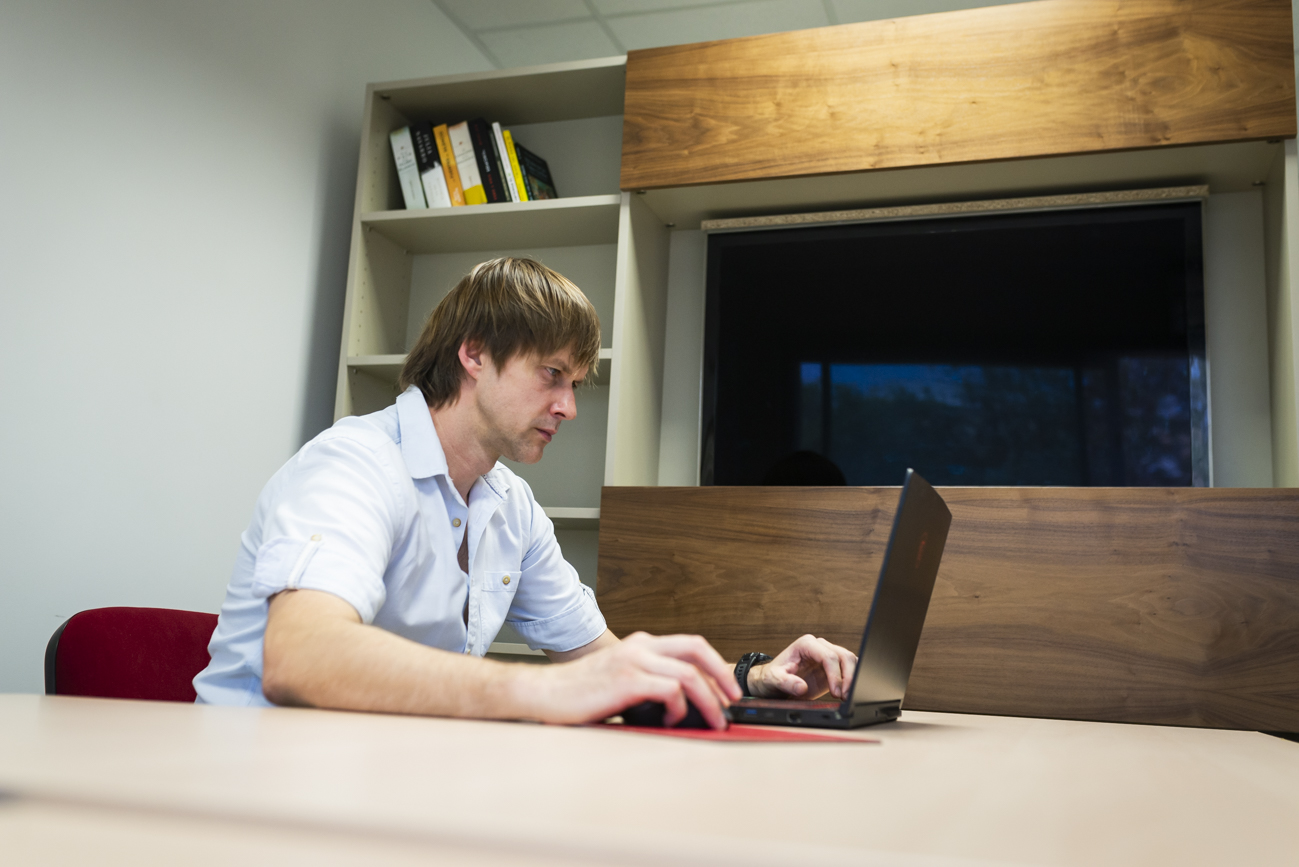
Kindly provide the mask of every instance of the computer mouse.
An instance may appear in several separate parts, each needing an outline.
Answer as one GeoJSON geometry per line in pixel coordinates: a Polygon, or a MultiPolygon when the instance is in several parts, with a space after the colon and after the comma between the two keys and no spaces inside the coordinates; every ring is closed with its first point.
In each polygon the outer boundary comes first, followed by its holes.
{"type": "MultiPolygon", "coordinates": [[[[619,714],[626,725],[659,728],[663,727],[666,708],[663,703],[654,701],[645,701],[624,710],[619,714]]],[[[707,729],[711,728],[696,706],[687,700],[687,712],[684,718],[673,727],[692,729],[707,729]]],[[[729,711],[723,708],[728,724],[730,720],[729,711]]]]}

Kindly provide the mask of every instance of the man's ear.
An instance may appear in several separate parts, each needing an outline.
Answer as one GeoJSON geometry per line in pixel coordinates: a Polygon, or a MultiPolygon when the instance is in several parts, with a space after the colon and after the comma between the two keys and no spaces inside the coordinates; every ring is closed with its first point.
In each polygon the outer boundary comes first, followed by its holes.
{"type": "Polygon", "coordinates": [[[478,341],[464,340],[458,351],[458,357],[468,376],[476,381],[482,373],[489,359],[482,344],[478,341]]]}

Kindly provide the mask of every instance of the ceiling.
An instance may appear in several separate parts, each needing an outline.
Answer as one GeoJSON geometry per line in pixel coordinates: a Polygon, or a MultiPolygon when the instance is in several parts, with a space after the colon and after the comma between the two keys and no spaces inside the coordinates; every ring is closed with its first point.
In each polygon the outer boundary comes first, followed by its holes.
{"type": "Polygon", "coordinates": [[[431,0],[497,68],[506,68],[625,54],[629,50],[802,29],[1001,4],[1006,0],[777,0],[431,0]]]}

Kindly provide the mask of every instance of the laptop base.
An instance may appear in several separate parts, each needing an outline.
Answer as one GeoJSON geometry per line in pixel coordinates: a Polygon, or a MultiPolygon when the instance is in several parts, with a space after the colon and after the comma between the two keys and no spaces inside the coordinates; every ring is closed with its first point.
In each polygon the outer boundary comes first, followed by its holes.
{"type": "Polygon", "coordinates": [[[844,713],[844,704],[832,701],[813,701],[754,699],[745,698],[731,705],[730,714],[733,722],[745,724],[778,725],[800,727],[850,729],[896,720],[900,714],[900,701],[891,701],[860,704],[849,707],[849,713],[844,713]]]}

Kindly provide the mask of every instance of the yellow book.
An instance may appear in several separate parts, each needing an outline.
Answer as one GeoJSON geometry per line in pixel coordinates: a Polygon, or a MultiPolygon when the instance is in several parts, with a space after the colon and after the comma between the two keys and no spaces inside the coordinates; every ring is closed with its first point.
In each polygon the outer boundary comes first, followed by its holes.
{"type": "Polygon", "coordinates": [[[462,206],[466,204],[455,155],[452,148],[446,123],[433,128],[433,135],[446,179],[452,206],[462,206]]]}
{"type": "Polygon", "coordinates": [[[487,196],[479,173],[472,142],[466,121],[448,127],[448,134],[459,173],[466,204],[470,205],[487,203],[487,196]]]}
{"type": "Polygon", "coordinates": [[[509,130],[503,130],[502,136],[508,155],[511,170],[519,196],[519,201],[529,201],[526,187],[511,134],[509,130]]]}

